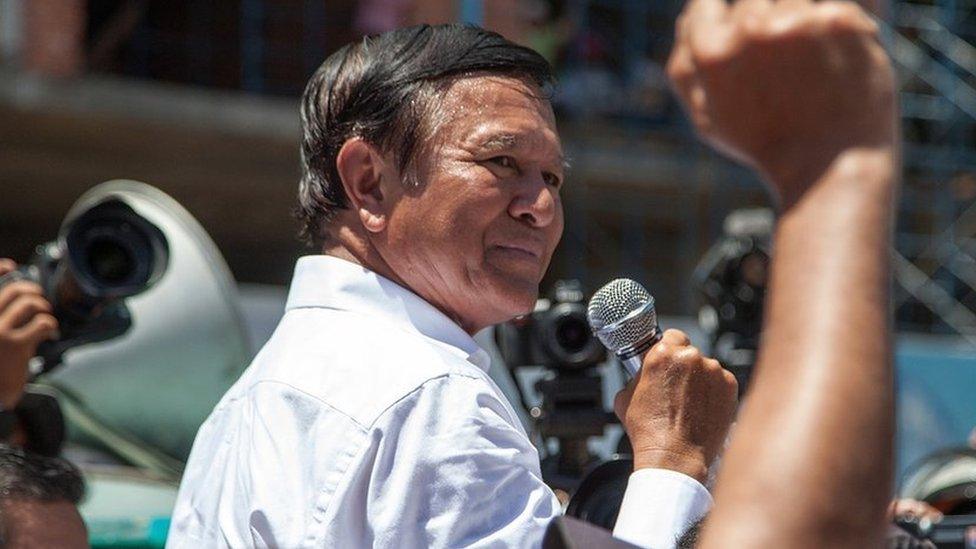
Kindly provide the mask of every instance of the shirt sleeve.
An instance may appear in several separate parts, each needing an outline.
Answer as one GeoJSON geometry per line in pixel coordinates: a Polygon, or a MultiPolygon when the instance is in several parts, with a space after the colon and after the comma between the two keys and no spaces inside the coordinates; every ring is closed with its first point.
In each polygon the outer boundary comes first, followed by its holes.
{"type": "Polygon", "coordinates": [[[642,547],[657,549],[672,549],[686,530],[708,512],[712,504],[711,496],[705,487],[693,478],[678,472],[664,469],[640,469],[631,474],[613,533],[615,537],[642,547]]]}
{"type": "Polygon", "coordinates": [[[381,437],[372,462],[367,499],[367,518],[373,547],[540,547],[546,527],[561,511],[558,501],[542,480],[537,451],[520,428],[513,425],[505,407],[484,380],[455,376],[447,376],[429,381],[386,413],[374,436],[381,437]]]}

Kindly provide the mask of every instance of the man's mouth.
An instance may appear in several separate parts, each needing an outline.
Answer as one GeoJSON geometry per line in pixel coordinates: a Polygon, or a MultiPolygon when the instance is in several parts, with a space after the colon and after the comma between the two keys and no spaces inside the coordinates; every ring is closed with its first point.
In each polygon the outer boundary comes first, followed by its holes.
{"type": "Polygon", "coordinates": [[[517,256],[521,255],[532,259],[539,260],[543,255],[545,249],[541,246],[528,243],[507,243],[503,244],[498,244],[493,247],[505,253],[517,256]]]}

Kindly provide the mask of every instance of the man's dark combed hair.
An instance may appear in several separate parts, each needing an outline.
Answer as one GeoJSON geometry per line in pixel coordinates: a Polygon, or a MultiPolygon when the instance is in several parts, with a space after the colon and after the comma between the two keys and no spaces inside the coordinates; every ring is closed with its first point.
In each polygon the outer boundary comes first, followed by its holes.
{"type": "Polygon", "coordinates": [[[36,501],[51,502],[64,500],[76,505],[84,498],[85,486],[81,474],[75,466],[63,459],[42,456],[28,452],[20,448],[0,444],[0,499],[23,499],[36,501]]]}
{"type": "Polygon", "coordinates": [[[545,89],[555,82],[549,62],[533,50],[516,44],[495,33],[469,25],[448,24],[415,26],[367,37],[361,41],[346,45],[328,58],[309,80],[302,98],[302,176],[296,215],[303,224],[302,237],[317,245],[323,240],[323,226],[332,219],[337,211],[349,207],[336,167],[337,154],[347,139],[358,137],[394,156],[401,170],[409,167],[428,128],[427,119],[441,89],[455,78],[470,73],[485,73],[522,79],[545,89]]]}

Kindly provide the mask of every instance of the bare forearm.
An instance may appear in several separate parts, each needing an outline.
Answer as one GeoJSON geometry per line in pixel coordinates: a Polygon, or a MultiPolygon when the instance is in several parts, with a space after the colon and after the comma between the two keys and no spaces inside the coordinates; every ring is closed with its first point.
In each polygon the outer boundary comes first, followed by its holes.
{"type": "Polygon", "coordinates": [[[844,152],[797,203],[788,205],[777,230],[765,330],[754,383],[718,482],[715,511],[706,530],[703,546],[864,546],[865,524],[877,524],[879,534],[891,480],[893,427],[888,284],[889,247],[896,182],[896,154],[893,147],[844,152]]]}

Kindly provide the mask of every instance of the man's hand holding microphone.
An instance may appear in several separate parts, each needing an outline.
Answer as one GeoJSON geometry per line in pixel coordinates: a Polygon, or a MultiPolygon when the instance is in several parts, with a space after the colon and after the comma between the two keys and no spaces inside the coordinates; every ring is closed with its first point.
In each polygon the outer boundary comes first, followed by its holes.
{"type": "Polygon", "coordinates": [[[723,369],[717,360],[704,356],[680,330],[668,330],[662,334],[658,326],[654,299],[642,285],[630,279],[620,278],[608,283],[593,295],[587,309],[587,318],[593,332],[608,349],[615,354],[632,378],[625,388],[616,395],[614,408],[631,441],[635,469],[664,469],[680,472],[704,484],[711,464],[723,444],[736,409],[737,399],[737,381],[732,373],[723,369]]]}
{"type": "Polygon", "coordinates": [[[616,396],[614,408],[630,438],[634,453],[634,469],[655,468],[678,471],[705,483],[709,467],[723,445],[735,412],[737,401],[737,382],[732,373],[722,368],[718,361],[704,356],[681,330],[666,330],[662,338],[647,351],[636,377],[616,396]]]}

